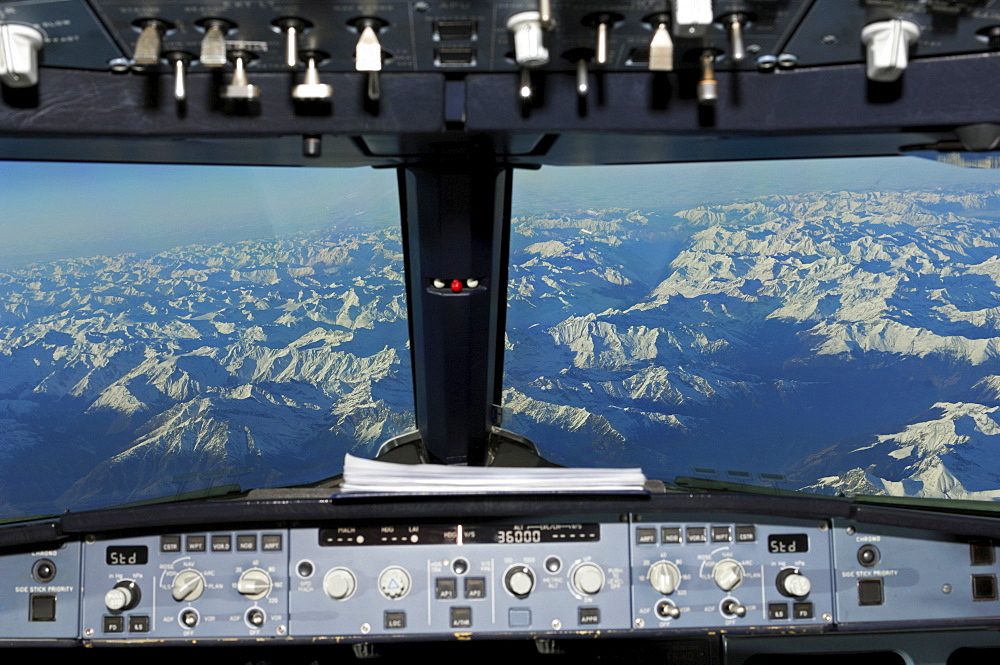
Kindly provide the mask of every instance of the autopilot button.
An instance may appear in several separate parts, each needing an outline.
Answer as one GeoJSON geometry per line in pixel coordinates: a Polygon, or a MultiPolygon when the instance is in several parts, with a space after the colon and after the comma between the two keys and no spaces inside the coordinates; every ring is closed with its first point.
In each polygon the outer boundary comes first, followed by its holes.
{"type": "Polygon", "coordinates": [[[812,619],[814,616],[814,607],[812,602],[797,602],[793,604],[793,618],[798,620],[803,619],[812,619]]]}
{"type": "Polygon", "coordinates": [[[386,611],[384,614],[384,628],[387,630],[402,629],[406,627],[406,613],[402,611],[386,611]]]}
{"type": "Polygon", "coordinates": [[[484,577],[471,577],[465,579],[464,590],[465,599],[481,599],[486,597],[486,583],[484,577]]]}
{"type": "Polygon", "coordinates": [[[450,600],[456,598],[456,582],[455,578],[437,578],[435,581],[435,598],[443,600],[450,600]]]}
{"type": "Polygon", "coordinates": [[[600,625],[600,613],[598,607],[580,607],[578,610],[578,622],[580,626],[600,625]]]}
{"type": "Polygon", "coordinates": [[[768,606],[768,617],[772,620],[785,620],[789,618],[788,611],[788,607],[787,603],[770,603],[768,606]]]}
{"type": "Polygon", "coordinates": [[[453,607],[450,611],[450,623],[452,628],[470,628],[472,625],[472,611],[471,607],[453,607]]]}

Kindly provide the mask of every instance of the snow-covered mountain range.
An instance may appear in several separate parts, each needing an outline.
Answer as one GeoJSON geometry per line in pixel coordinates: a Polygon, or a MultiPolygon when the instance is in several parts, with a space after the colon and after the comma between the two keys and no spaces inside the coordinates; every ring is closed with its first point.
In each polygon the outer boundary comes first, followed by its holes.
{"type": "MultiPolygon", "coordinates": [[[[513,220],[504,395],[505,427],[529,437],[554,461],[572,465],[639,465],[652,477],[694,475],[826,492],[1000,498],[1000,306],[1000,190],[979,185],[960,188],[772,195],[680,210],[615,208],[533,212],[513,220]]],[[[0,272],[0,515],[93,507],[209,488],[307,482],[338,472],[344,451],[371,456],[381,442],[414,426],[400,232],[370,229],[304,232],[262,240],[181,247],[157,254],[66,259],[0,272]]]]}

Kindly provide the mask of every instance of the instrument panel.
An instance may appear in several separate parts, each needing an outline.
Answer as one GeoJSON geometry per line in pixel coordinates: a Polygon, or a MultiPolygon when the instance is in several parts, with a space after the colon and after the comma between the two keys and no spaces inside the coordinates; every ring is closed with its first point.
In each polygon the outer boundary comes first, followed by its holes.
{"type": "Polygon", "coordinates": [[[86,536],[52,549],[13,552],[0,557],[0,640],[63,640],[94,644],[232,641],[326,640],[368,642],[400,637],[439,640],[504,637],[664,636],[727,633],[804,633],[963,624],[988,625],[1000,618],[995,544],[989,539],[839,520],[746,517],[729,514],[684,515],[631,513],[578,515],[525,520],[337,521],[311,525],[274,528],[186,530],[140,535],[86,536]]]}

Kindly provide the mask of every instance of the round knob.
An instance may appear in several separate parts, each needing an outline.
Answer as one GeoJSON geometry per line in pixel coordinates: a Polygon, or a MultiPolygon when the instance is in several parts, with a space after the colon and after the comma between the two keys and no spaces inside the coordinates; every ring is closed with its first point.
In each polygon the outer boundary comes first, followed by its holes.
{"type": "Polygon", "coordinates": [[[105,598],[106,607],[111,611],[119,611],[130,610],[137,606],[140,598],[139,588],[133,581],[124,581],[118,583],[106,593],[105,598]]]}
{"type": "Polygon", "coordinates": [[[507,570],[504,580],[505,586],[510,593],[515,596],[521,598],[527,597],[533,589],[535,581],[533,571],[528,566],[522,565],[516,565],[507,570]]]}
{"type": "Polygon", "coordinates": [[[262,569],[254,568],[243,572],[240,577],[237,584],[237,591],[242,595],[253,600],[259,600],[267,596],[272,587],[272,581],[268,573],[262,569]]]}
{"type": "Polygon", "coordinates": [[[334,568],[325,575],[323,582],[323,587],[328,596],[335,600],[343,600],[349,598],[354,592],[356,588],[356,579],[353,573],[349,570],[345,568],[334,568]]]}
{"type": "Polygon", "coordinates": [[[666,561],[658,561],[649,568],[647,575],[647,579],[649,583],[654,589],[662,594],[667,595],[671,594],[678,588],[680,581],[680,572],[678,568],[674,563],[666,561]]]}
{"type": "Polygon", "coordinates": [[[595,595],[602,589],[604,582],[604,576],[603,571],[597,564],[587,562],[579,565],[574,571],[572,577],[572,585],[581,593],[587,595],[595,595]]]}
{"type": "Polygon", "coordinates": [[[175,576],[172,588],[172,596],[177,602],[194,601],[201,597],[205,589],[205,580],[201,573],[195,570],[189,569],[182,571],[175,576]]]}
{"type": "Polygon", "coordinates": [[[713,579],[719,588],[727,592],[737,588],[742,582],[744,575],[744,571],[741,565],[737,562],[731,559],[727,559],[717,563],[713,570],[713,579]]]}
{"type": "Polygon", "coordinates": [[[781,571],[778,576],[776,581],[779,592],[786,596],[800,598],[807,596],[811,589],[811,581],[797,570],[788,568],[781,571]]]}
{"type": "Polygon", "coordinates": [[[544,44],[544,30],[541,24],[540,13],[533,11],[526,11],[511,16],[507,22],[507,28],[513,33],[515,57],[517,63],[525,67],[538,67],[545,64],[549,61],[548,51],[544,44]]]}
{"type": "Polygon", "coordinates": [[[379,589],[383,596],[389,599],[396,599],[401,598],[407,594],[410,588],[411,582],[410,577],[406,570],[397,566],[391,566],[383,571],[378,578],[378,583],[379,589]]]}

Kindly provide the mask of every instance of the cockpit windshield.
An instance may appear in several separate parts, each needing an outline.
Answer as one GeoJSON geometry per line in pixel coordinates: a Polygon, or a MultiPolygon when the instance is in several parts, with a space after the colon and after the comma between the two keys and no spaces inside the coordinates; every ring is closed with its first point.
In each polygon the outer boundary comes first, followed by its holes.
{"type": "Polygon", "coordinates": [[[641,465],[648,476],[670,480],[679,476],[749,485],[816,492],[970,499],[1000,498],[1000,171],[954,167],[916,157],[546,169],[515,181],[504,402],[507,427],[540,443],[549,458],[564,465],[641,465]]]}
{"type": "Polygon", "coordinates": [[[0,515],[9,516],[52,513],[175,496],[311,482],[339,473],[345,451],[372,457],[383,440],[414,428],[402,253],[394,175],[384,171],[85,164],[0,163],[2,249],[0,257],[0,515]]]}
{"type": "MultiPolygon", "coordinates": [[[[983,499],[1000,497],[1000,229],[1000,172],[897,157],[647,166],[545,168],[517,175],[514,184],[502,411],[504,428],[532,440],[549,460],[569,466],[639,466],[653,479],[688,477],[811,492],[983,499]]],[[[318,481],[340,472],[344,452],[373,457],[385,441],[415,428],[399,206],[393,172],[367,169],[297,169],[6,162],[0,165],[0,481],[0,516],[17,517],[149,500],[318,481]]]]}

